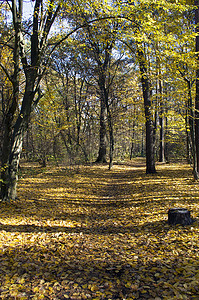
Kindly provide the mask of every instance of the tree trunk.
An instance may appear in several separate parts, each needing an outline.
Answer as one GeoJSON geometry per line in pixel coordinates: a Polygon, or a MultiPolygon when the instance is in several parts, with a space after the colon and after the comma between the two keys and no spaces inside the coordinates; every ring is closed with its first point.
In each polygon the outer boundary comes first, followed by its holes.
{"type": "Polygon", "coordinates": [[[81,94],[83,86],[83,81],[81,82],[80,91],[80,96],[79,94],[80,99],[78,101],[77,92],[77,85],[76,78],[76,74],[75,72],[74,79],[74,97],[75,109],[76,125],[77,134],[76,139],[76,152],[78,152],[80,144],[80,137],[81,121],[81,94]]]}
{"type": "Polygon", "coordinates": [[[144,54],[143,49],[139,46],[141,45],[137,45],[137,52],[140,69],[142,86],[144,102],[145,111],[146,127],[146,172],[147,174],[151,174],[156,173],[155,164],[155,158],[154,131],[154,127],[152,115],[152,105],[150,89],[149,79],[147,75],[147,68],[144,54]]]}
{"type": "Polygon", "coordinates": [[[13,127],[13,123],[18,104],[19,90],[19,50],[18,43],[19,27],[15,32],[14,44],[13,57],[14,67],[14,71],[12,75],[11,82],[13,87],[13,91],[12,100],[9,108],[6,114],[3,126],[3,143],[1,161],[2,170],[1,173],[1,191],[0,193],[2,200],[5,196],[6,192],[6,188],[8,177],[8,172],[9,156],[11,144],[12,135],[13,127]]]}
{"type": "Polygon", "coordinates": [[[162,83],[160,79],[159,81],[159,85],[160,101],[160,112],[159,117],[160,131],[160,135],[159,152],[159,162],[165,162],[165,153],[164,136],[164,105],[162,97],[162,83]]]}
{"type": "Polygon", "coordinates": [[[146,147],[144,143],[145,143],[145,129],[143,124],[142,128],[141,139],[141,157],[144,157],[145,155],[145,149],[146,147]]]}
{"type": "Polygon", "coordinates": [[[187,85],[188,89],[188,103],[187,108],[188,112],[187,121],[188,124],[187,125],[189,129],[188,136],[189,140],[188,141],[188,146],[191,145],[191,150],[193,166],[193,170],[194,178],[196,179],[198,178],[197,163],[196,149],[195,138],[195,122],[194,124],[195,115],[193,109],[193,105],[191,89],[192,89],[192,84],[190,80],[186,80],[187,85]],[[189,134],[190,132],[190,136],[189,138],[189,134]],[[190,144],[189,142],[190,140],[190,144]]]}
{"type": "Polygon", "coordinates": [[[153,122],[150,118],[148,121],[148,114],[145,115],[147,120],[146,121],[146,172],[147,174],[151,174],[156,173],[155,165],[154,148],[154,131],[153,122]]]}
{"type": "Polygon", "coordinates": [[[39,83],[44,73],[45,67],[42,71],[42,64],[46,48],[46,43],[49,32],[54,21],[59,11],[60,6],[54,7],[48,6],[50,7],[46,12],[46,18],[42,20],[43,12],[40,16],[40,9],[42,5],[42,0],[36,0],[35,3],[33,15],[33,30],[30,41],[31,49],[30,55],[31,59],[30,65],[28,59],[26,56],[24,37],[23,33],[24,31],[22,26],[23,0],[12,0],[11,11],[12,9],[13,25],[15,33],[15,46],[17,55],[20,55],[22,65],[25,76],[25,90],[21,107],[21,110],[14,127],[9,155],[7,178],[5,183],[3,199],[5,201],[14,200],[16,197],[16,189],[18,177],[18,170],[20,157],[22,150],[22,143],[24,134],[28,127],[29,119],[32,107],[33,100],[36,92],[39,88],[39,83]]]}
{"type": "Polygon", "coordinates": [[[159,162],[165,162],[165,154],[164,139],[164,118],[162,114],[162,117],[159,118],[160,126],[160,142],[159,157],[159,162]]]}
{"type": "Polygon", "coordinates": [[[198,55],[199,49],[199,1],[197,0],[195,2],[196,7],[195,14],[196,32],[198,34],[196,37],[196,61],[197,65],[196,74],[196,89],[195,108],[195,137],[196,155],[196,165],[197,163],[196,171],[194,175],[195,179],[198,179],[199,177],[199,53],[198,55]]]}
{"type": "Polygon", "coordinates": [[[195,6],[197,7],[195,11],[195,15],[196,33],[197,33],[196,40],[196,60],[197,64],[196,75],[196,87],[195,106],[195,138],[196,156],[196,163],[197,165],[194,176],[196,180],[197,179],[199,178],[199,53],[198,55],[199,51],[199,1],[197,0],[195,2],[195,6]]]}
{"type": "Polygon", "coordinates": [[[100,97],[100,107],[101,105],[100,114],[100,140],[98,157],[96,161],[97,162],[101,163],[105,163],[107,162],[106,157],[106,123],[105,119],[106,113],[106,104],[104,91],[105,87],[105,83],[103,79],[101,78],[99,79],[100,97]]]}
{"type": "Polygon", "coordinates": [[[130,161],[132,159],[134,150],[134,146],[135,142],[134,143],[135,137],[135,122],[133,121],[132,136],[131,146],[130,151],[130,161]]]}
{"type": "Polygon", "coordinates": [[[186,112],[185,122],[186,124],[186,149],[187,163],[190,164],[191,164],[193,159],[192,150],[192,143],[190,135],[189,122],[188,108],[188,104],[187,103],[186,112]]]}
{"type": "Polygon", "coordinates": [[[33,70],[27,71],[27,75],[29,78],[26,83],[26,86],[24,96],[20,113],[18,118],[15,124],[11,144],[11,149],[9,157],[8,168],[7,181],[4,189],[4,193],[2,199],[5,201],[15,200],[17,196],[16,190],[18,178],[18,170],[21,152],[22,152],[22,146],[23,138],[24,134],[27,129],[29,121],[31,110],[31,105],[34,98],[34,88],[35,76],[31,74],[35,70],[33,70]]]}
{"type": "Polygon", "coordinates": [[[130,160],[132,159],[135,146],[135,129],[136,123],[135,119],[136,113],[136,108],[134,104],[134,117],[132,127],[133,125],[132,132],[132,139],[131,143],[130,156],[130,160]]]}
{"type": "Polygon", "coordinates": [[[2,151],[1,164],[2,168],[1,175],[1,198],[3,199],[6,192],[6,188],[8,173],[9,155],[11,143],[12,134],[12,130],[14,115],[15,109],[16,111],[15,105],[13,102],[6,116],[4,124],[3,144],[2,151]]]}
{"type": "Polygon", "coordinates": [[[114,145],[114,138],[113,129],[112,118],[109,104],[108,99],[108,93],[106,89],[104,90],[106,106],[107,110],[108,125],[109,131],[110,142],[109,157],[109,171],[112,167],[113,163],[114,145]]]}
{"type": "MultiPolygon", "coordinates": [[[[165,158],[166,162],[169,162],[169,156],[168,143],[166,139],[165,146],[165,158]]],[[[166,109],[165,124],[165,135],[167,138],[168,128],[168,120],[167,113],[167,109],[166,109]]]]}

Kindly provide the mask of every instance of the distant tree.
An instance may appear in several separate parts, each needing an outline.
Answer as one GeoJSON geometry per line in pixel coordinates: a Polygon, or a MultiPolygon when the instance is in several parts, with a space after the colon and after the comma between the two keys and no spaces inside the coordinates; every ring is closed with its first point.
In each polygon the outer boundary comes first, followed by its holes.
{"type": "Polygon", "coordinates": [[[113,136],[113,131],[111,119],[111,114],[109,104],[109,95],[110,83],[111,81],[109,76],[112,57],[112,52],[115,42],[115,38],[111,33],[111,26],[115,26],[107,23],[99,26],[102,28],[87,25],[85,29],[87,33],[87,37],[86,42],[88,42],[92,48],[92,51],[90,51],[90,55],[92,55],[92,59],[95,61],[96,67],[94,72],[97,77],[97,82],[99,90],[100,106],[101,106],[100,113],[100,136],[99,151],[98,156],[96,162],[106,162],[106,110],[108,115],[108,122],[110,137],[110,152],[111,160],[110,164],[112,164],[113,149],[114,145],[113,136]]]}

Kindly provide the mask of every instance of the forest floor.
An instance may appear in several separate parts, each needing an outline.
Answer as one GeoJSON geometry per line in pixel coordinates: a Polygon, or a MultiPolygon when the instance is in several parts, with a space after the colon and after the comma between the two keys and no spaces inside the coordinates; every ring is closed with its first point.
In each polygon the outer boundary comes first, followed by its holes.
{"type": "Polygon", "coordinates": [[[157,166],[157,175],[146,175],[143,160],[137,160],[115,165],[110,172],[107,165],[97,165],[70,167],[47,167],[41,169],[38,165],[23,163],[18,188],[18,201],[7,204],[0,202],[0,299],[52,299],[93,299],[149,299],[153,300],[168,299],[199,299],[199,183],[193,181],[191,169],[187,164],[163,164],[157,166]],[[189,209],[195,221],[191,226],[171,226],[167,225],[168,211],[171,207],[181,207],[189,209]]]}

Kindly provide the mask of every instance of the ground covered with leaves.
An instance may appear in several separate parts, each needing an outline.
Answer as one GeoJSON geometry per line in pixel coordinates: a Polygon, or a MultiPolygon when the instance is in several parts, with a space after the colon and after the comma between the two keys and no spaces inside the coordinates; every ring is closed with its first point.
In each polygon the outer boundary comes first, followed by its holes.
{"type": "Polygon", "coordinates": [[[0,291],[1,299],[103,299],[156,299],[199,299],[199,221],[199,184],[193,181],[190,167],[184,164],[158,165],[156,175],[146,175],[143,162],[135,159],[132,163],[116,164],[110,172],[105,165],[80,166],[75,168],[59,167],[49,167],[42,169],[35,165],[23,164],[18,189],[18,201],[7,204],[0,202],[0,291]],[[167,214],[170,207],[181,207],[189,209],[195,221],[191,226],[168,226],[167,221],[167,214]]]}

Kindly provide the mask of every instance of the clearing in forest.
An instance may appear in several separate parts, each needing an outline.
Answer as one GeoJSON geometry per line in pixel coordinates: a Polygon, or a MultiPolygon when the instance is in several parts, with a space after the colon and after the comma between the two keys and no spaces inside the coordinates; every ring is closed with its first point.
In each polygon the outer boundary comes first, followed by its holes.
{"type": "Polygon", "coordinates": [[[168,299],[199,299],[199,244],[198,240],[199,232],[199,184],[193,181],[190,166],[183,164],[157,165],[157,174],[151,175],[146,175],[144,166],[138,159],[131,162],[115,165],[110,172],[105,165],[80,166],[75,168],[59,167],[48,167],[43,169],[33,165],[24,164],[18,187],[18,200],[9,204],[0,203],[0,293],[1,299],[75,299],[149,299],[153,300],[168,299]],[[170,207],[183,207],[189,209],[195,221],[191,226],[168,226],[167,221],[167,212],[170,207]]]}

